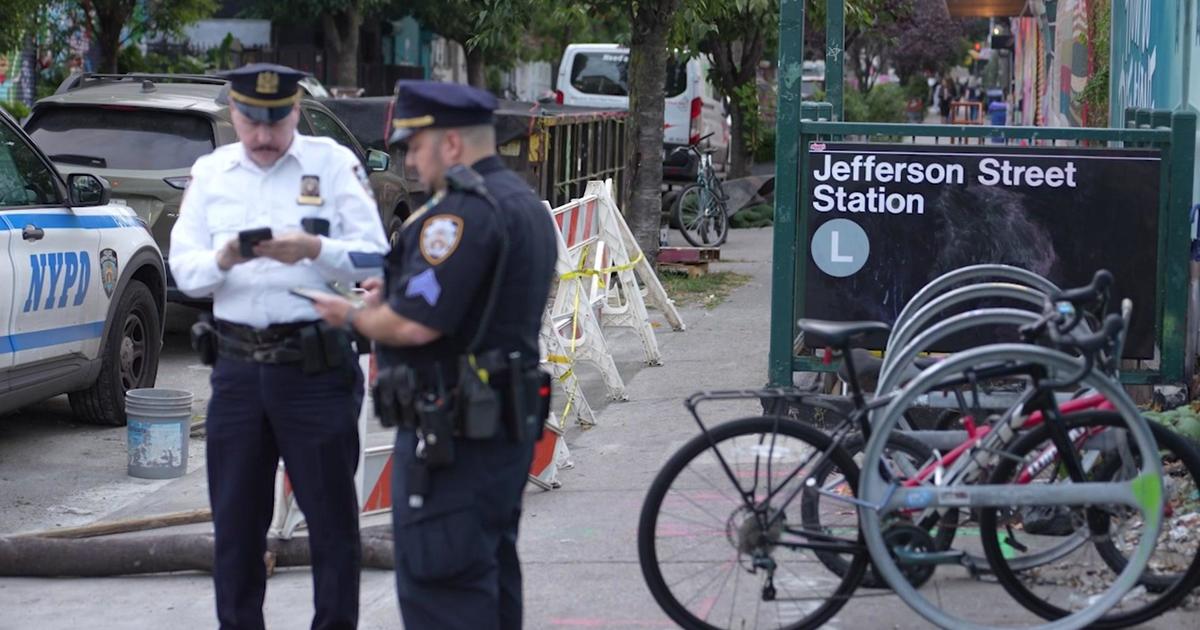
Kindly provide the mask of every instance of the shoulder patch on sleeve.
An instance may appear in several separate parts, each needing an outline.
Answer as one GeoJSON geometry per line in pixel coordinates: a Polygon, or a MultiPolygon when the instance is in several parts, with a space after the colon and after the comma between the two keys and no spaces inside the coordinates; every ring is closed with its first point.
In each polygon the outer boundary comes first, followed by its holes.
{"type": "Polygon", "coordinates": [[[432,265],[437,265],[451,256],[455,251],[462,237],[463,227],[463,221],[460,217],[449,214],[440,214],[429,217],[424,221],[420,236],[420,252],[427,262],[432,265]]]}

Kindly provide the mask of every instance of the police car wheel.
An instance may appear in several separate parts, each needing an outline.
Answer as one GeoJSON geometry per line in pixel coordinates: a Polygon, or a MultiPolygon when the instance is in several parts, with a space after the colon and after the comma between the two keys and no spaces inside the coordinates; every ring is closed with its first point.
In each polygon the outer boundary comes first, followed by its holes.
{"type": "Polygon", "coordinates": [[[158,308],[150,291],[143,283],[134,280],[129,283],[121,296],[101,349],[102,366],[96,382],[87,390],[71,393],[69,397],[73,412],[82,421],[94,424],[117,426],[126,424],[124,405],[125,392],[131,389],[154,386],[157,374],[162,330],[158,308]]]}

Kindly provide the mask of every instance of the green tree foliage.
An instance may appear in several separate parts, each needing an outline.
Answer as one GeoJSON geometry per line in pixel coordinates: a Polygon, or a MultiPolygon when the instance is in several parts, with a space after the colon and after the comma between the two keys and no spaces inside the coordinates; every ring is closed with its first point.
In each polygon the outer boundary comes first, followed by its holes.
{"type": "Polygon", "coordinates": [[[4,19],[0,19],[0,51],[8,52],[18,49],[25,43],[25,39],[33,27],[38,13],[44,3],[38,0],[0,0],[0,15],[4,19]]]}
{"type": "Polygon", "coordinates": [[[186,26],[212,14],[218,6],[215,0],[76,0],[66,3],[68,16],[73,17],[73,24],[91,36],[100,50],[100,67],[103,71],[118,72],[119,51],[127,44],[139,42],[148,35],[177,35],[186,26]]]}
{"type": "Polygon", "coordinates": [[[615,43],[628,45],[630,38],[629,23],[625,12],[614,3],[597,7],[584,3],[555,0],[535,0],[526,44],[519,53],[522,60],[535,61],[546,61],[552,64],[554,87],[557,88],[557,73],[566,47],[573,43],[615,43]]]}
{"type": "Polygon", "coordinates": [[[334,54],[334,84],[344,86],[356,86],[358,81],[360,29],[365,19],[382,15],[392,6],[387,0],[256,0],[252,14],[284,23],[298,24],[320,22],[326,46],[334,54]]]}
{"type": "Polygon", "coordinates": [[[390,6],[399,15],[411,15],[426,28],[462,45],[466,54],[468,81],[474,87],[487,88],[487,65],[502,68],[510,67],[518,58],[530,29],[531,20],[541,0],[394,0],[390,6]]]}
{"type": "Polygon", "coordinates": [[[675,39],[681,49],[707,55],[712,63],[709,78],[720,95],[726,97],[732,124],[730,178],[748,175],[755,151],[764,139],[764,128],[759,107],[757,78],[759,66],[768,53],[773,53],[778,37],[778,0],[685,0],[676,22],[675,39]]]}

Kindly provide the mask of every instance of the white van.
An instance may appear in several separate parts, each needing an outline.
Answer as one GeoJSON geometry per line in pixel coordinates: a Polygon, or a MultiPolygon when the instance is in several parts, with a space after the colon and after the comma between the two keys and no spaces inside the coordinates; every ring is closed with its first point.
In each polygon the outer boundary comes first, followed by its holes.
{"type": "MultiPolygon", "coordinates": [[[[664,179],[695,179],[697,165],[694,157],[685,147],[708,134],[714,134],[704,142],[715,150],[713,156],[716,169],[722,171],[726,169],[730,139],[729,125],[724,106],[707,78],[710,64],[706,57],[691,58],[683,67],[672,60],[668,60],[664,128],[664,179]]],[[[629,50],[616,44],[573,44],[566,47],[558,73],[556,99],[559,104],[571,106],[617,109],[629,109],[628,74],[629,50]]]]}

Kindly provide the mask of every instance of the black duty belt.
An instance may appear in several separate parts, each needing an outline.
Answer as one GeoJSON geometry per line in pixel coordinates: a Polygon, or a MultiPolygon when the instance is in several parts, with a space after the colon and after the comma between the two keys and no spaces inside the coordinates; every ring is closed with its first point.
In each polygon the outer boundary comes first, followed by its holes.
{"type": "Polygon", "coordinates": [[[266,328],[259,328],[218,320],[216,328],[218,335],[218,349],[221,356],[237,360],[268,364],[286,364],[303,362],[304,357],[300,341],[300,331],[305,328],[314,326],[316,322],[301,322],[271,325],[266,328]]]}

